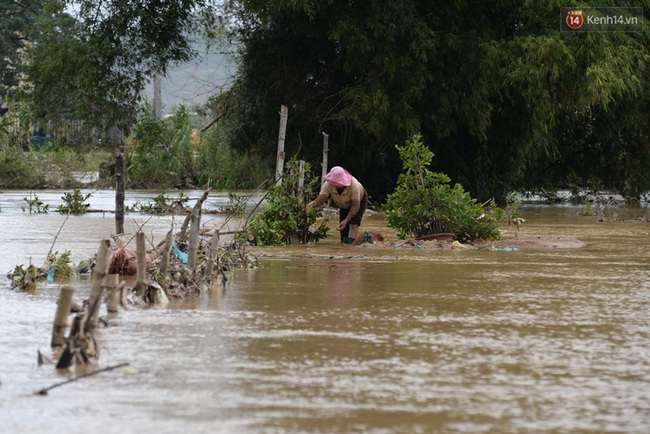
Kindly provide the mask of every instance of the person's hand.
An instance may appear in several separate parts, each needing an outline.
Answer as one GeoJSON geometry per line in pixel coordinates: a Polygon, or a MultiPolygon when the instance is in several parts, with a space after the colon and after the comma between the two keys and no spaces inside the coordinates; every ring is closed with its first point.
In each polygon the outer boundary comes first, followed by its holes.
{"type": "Polygon", "coordinates": [[[338,230],[336,231],[343,231],[346,227],[348,224],[348,220],[346,219],[347,220],[343,220],[336,229],[338,230]]]}
{"type": "Polygon", "coordinates": [[[315,205],[314,201],[310,202],[306,205],[306,213],[309,213],[310,211],[315,205]]]}

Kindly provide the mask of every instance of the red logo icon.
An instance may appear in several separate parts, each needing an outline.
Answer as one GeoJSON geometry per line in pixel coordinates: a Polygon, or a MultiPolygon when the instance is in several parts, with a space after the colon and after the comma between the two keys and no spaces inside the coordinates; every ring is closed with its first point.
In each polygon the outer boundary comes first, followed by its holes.
{"type": "Polygon", "coordinates": [[[584,23],[584,19],[583,14],[581,10],[567,10],[566,22],[567,26],[572,29],[579,29],[584,23]]]}

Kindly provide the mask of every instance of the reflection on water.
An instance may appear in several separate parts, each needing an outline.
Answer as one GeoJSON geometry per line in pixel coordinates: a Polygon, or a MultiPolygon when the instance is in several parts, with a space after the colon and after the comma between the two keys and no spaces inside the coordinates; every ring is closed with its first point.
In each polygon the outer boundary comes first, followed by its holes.
{"type": "MultiPolygon", "coordinates": [[[[650,428],[650,318],[650,274],[647,267],[649,225],[641,223],[600,223],[564,208],[524,208],[524,234],[574,234],[589,244],[579,250],[478,251],[375,251],[330,243],[313,246],[293,246],[289,250],[323,259],[264,260],[258,270],[236,270],[225,292],[163,308],[121,311],[100,334],[102,367],[129,361],[130,368],[97,375],[53,390],[48,397],[31,396],[34,391],[68,378],[50,366],[36,367],[37,349],[47,354],[57,286],[45,286],[32,295],[6,290],[6,278],[0,281],[0,432],[238,432],[369,432],[465,432],[594,432],[646,433],[650,428]]],[[[46,216],[39,227],[25,224],[17,235],[1,229],[22,254],[47,250],[61,222],[46,216]]],[[[113,218],[88,217],[77,220],[78,237],[60,235],[62,247],[87,245],[91,252],[103,229],[110,232],[113,218]]],[[[162,236],[169,222],[162,220],[149,231],[162,236]]],[[[75,283],[81,298],[88,282],[75,283]]]]}

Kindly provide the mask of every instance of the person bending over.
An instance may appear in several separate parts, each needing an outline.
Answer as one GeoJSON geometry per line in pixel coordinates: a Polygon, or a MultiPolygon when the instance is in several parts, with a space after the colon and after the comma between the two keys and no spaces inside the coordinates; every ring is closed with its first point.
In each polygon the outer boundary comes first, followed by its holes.
{"type": "Polygon", "coordinates": [[[340,209],[340,222],[337,229],[341,234],[341,242],[351,244],[357,236],[362,217],[367,207],[368,195],[361,183],[346,170],[339,166],[334,166],[324,177],[324,182],[317,198],[306,205],[307,214],[312,208],[324,204],[330,196],[333,201],[340,209]]]}

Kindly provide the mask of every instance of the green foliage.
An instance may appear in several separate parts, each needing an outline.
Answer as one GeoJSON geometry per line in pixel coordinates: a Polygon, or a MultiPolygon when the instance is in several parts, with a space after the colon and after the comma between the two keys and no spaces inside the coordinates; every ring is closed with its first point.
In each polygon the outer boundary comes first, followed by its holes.
{"type": "Polygon", "coordinates": [[[0,1],[0,103],[7,95],[8,90],[18,84],[18,69],[21,53],[32,39],[35,28],[34,23],[42,7],[43,0],[23,0],[19,1],[0,1]]]}
{"type": "Polygon", "coordinates": [[[49,213],[49,204],[44,204],[36,195],[32,198],[30,191],[30,198],[24,197],[23,200],[27,205],[22,207],[23,212],[29,211],[30,214],[35,213],[49,213]]]}
{"type": "Polygon", "coordinates": [[[291,160],[286,165],[282,181],[271,188],[267,197],[267,201],[260,212],[252,218],[248,225],[246,233],[242,235],[250,242],[257,245],[271,245],[296,243],[307,243],[313,241],[317,241],[326,236],[329,227],[323,226],[313,233],[309,229],[311,224],[315,223],[318,215],[316,209],[312,209],[308,215],[305,209],[312,191],[316,188],[319,183],[318,178],[311,177],[309,164],[305,164],[304,173],[304,188],[299,188],[299,180],[301,175],[297,161],[291,160]]]}
{"type": "Polygon", "coordinates": [[[11,289],[19,288],[25,291],[32,291],[36,289],[36,283],[45,280],[46,274],[33,265],[26,266],[20,265],[15,266],[14,270],[9,272],[7,276],[11,281],[11,289]]]}
{"type": "Polygon", "coordinates": [[[24,152],[12,147],[7,147],[2,151],[0,151],[0,187],[7,188],[41,188],[47,185],[46,175],[46,171],[42,161],[36,152],[24,152]]]}
{"type": "Polygon", "coordinates": [[[450,179],[446,174],[429,171],[429,166],[434,155],[421,141],[421,135],[416,135],[403,146],[397,146],[403,165],[403,171],[399,177],[397,186],[394,192],[388,195],[387,200],[383,207],[389,227],[395,228],[400,238],[413,237],[446,232],[454,233],[459,241],[471,241],[479,239],[488,240],[499,238],[499,232],[492,217],[484,212],[481,206],[465,192],[460,184],[450,185],[450,179]]]}
{"type": "Polygon", "coordinates": [[[81,119],[90,121],[93,126],[101,130],[117,127],[125,132],[129,130],[136,117],[140,95],[146,84],[155,73],[165,74],[169,65],[191,59],[195,54],[190,45],[190,32],[196,28],[194,9],[199,6],[207,7],[203,17],[210,17],[207,1],[199,0],[48,0],[41,20],[34,26],[36,43],[26,53],[27,60],[23,72],[30,85],[24,89],[35,116],[57,123],[64,119],[81,119]],[[75,10],[71,16],[66,10],[75,10]]]}
{"type": "Polygon", "coordinates": [[[179,208],[184,207],[190,199],[182,191],[177,198],[171,198],[162,193],[152,199],[154,200],[146,204],[142,204],[137,201],[130,210],[136,211],[148,214],[160,215],[165,214],[170,214],[174,212],[179,208]]]}
{"type": "Polygon", "coordinates": [[[81,193],[80,189],[75,189],[72,193],[67,192],[60,198],[65,202],[57,207],[57,211],[61,214],[65,214],[80,215],[85,214],[90,205],[84,202],[93,195],[90,193],[85,194],[81,193]]]}
{"type": "Polygon", "coordinates": [[[264,181],[272,177],[274,173],[269,163],[271,160],[257,153],[246,150],[238,150],[231,146],[233,138],[231,131],[232,125],[225,125],[219,123],[202,134],[199,158],[196,161],[197,167],[196,171],[198,184],[205,187],[209,186],[218,189],[254,189],[261,185],[264,181]]]}
{"type": "Polygon", "coordinates": [[[243,214],[246,210],[247,203],[249,198],[248,196],[243,196],[232,192],[228,192],[229,200],[229,204],[222,209],[222,211],[232,215],[239,214],[243,214]]]}
{"type": "Polygon", "coordinates": [[[194,162],[190,148],[190,138],[192,131],[192,126],[189,114],[185,106],[178,106],[170,118],[163,120],[159,120],[155,117],[152,102],[146,101],[141,108],[137,124],[135,125],[133,146],[127,147],[125,160],[127,180],[131,188],[177,188],[193,186],[195,181],[194,162]]]}
{"type": "Polygon", "coordinates": [[[47,263],[52,269],[54,277],[69,277],[74,276],[75,272],[71,265],[72,263],[70,257],[72,253],[68,250],[67,250],[60,254],[58,251],[48,254],[47,263]]]}
{"type": "MultiPolygon", "coordinates": [[[[284,0],[269,2],[242,0],[237,37],[243,46],[239,78],[225,116],[232,125],[238,146],[273,156],[279,105],[290,106],[285,151],[290,154],[298,149],[312,161],[318,161],[322,147],[322,130],[330,135],[332,161],[344,158],[349,169],[364,174],[364,184],[377,197],[392,190],[400,168],[395,150],[390,145],[420,131],[437,155],[441,171],[462,183],[476,198],[503,200],[508,192],[540,184],[556,188],[565,188],[572,164],[578,163],[581,180],[596,172],[608,187],[634,194],[650,184],[650,174],[642,169],[650,159],[647,118],[649,95],[650,33],[562,33],[559,24],[562,3],[513,0],[502,2],[349,1],[284,0]],[[581,121],[600,131],[581,140],[575,132],[576,114],[592,112],[597,116],[581,121]]],[[[605,0],[599,6],[638,6],[638,2],[605,0]]]]}

